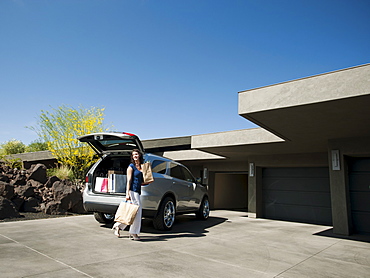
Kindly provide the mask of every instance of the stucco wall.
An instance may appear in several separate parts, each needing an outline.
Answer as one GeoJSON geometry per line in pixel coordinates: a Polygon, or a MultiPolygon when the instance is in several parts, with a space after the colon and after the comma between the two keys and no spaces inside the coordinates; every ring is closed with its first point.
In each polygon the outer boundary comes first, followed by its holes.
{"type": "Polygon", "coordinates": [[[239,92],[239,115],[243,114],[295,106],[316,103],[345,98],[369,94],[370,80],[370,64],[364,65],[310,77],[300,79],[292,81],[245,91],[239,92]]]}

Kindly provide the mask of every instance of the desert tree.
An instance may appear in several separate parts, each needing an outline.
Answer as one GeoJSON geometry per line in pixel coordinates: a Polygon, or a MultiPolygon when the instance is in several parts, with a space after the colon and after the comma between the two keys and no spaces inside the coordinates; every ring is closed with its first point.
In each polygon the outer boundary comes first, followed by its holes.
{"type": "Polygon", "coordinates": [[[103,124],[104,118],[104,108],[100,108],[92,107],[88,109],[80,106],[77,109],[64,105],[57,108],[51,108],[51,112],[42,110],[36,127],[29,127],[34,130],[44,142],[46,142],[48,148],[61,165],[68,167],[72,170],[75,179],[82,179],[86,170],[95,160],[95,154],[91,148],[85,143],[81,143],[76,139],[80,136],[91,133],[107,131],[103,124]]]}

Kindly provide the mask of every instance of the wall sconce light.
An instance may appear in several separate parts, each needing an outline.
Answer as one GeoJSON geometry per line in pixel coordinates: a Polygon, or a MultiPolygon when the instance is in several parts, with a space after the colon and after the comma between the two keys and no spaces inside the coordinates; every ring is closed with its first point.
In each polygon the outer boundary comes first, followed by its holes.
{"type": "Polygon", "coordinates": [[[208,170],[209,169],[205,168],[203,170],[203,180],[207,180],[208,176],[208,170]]]}
{"type": "Polygon", "coordinates": [[[249,163],[249,175],[250,177],[254,177],[255,171],[254,167],[254,163],[249,163]]]}
{"type": "Polygon", "coordinates": [[[336,171],[340,170],[340,157],[339,150],[331,150],[332,166],[332,170],[336,170],[336,171]]]}

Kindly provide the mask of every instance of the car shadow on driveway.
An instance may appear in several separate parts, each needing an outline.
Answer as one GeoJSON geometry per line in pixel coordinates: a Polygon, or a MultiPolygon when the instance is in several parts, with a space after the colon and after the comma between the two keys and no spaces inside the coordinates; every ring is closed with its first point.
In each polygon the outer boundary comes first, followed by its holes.
{"type": "MultiPolygon", "coordinates": [[[[214,226],[216,226],[227,221],[227,218],[218,217],[214,217],[210,216],[207,220],[199,220],[193,215],[178,215],[172,228],[170,231],[161,231],[154,229],[153,224],[151,219],[147,219],[143,218],[142,221],[141,233],[140,237],[142,242],[149,241],[165,241],[173,238],[192,237],[204,237],[208,233],[208,229],[214,226]]],[[[113,226],[111,225],[101,225],[101,227],[110,228],[113,226]]],[[[125,231],[128,231],[129,227],[126,227],[125,231]]]]}

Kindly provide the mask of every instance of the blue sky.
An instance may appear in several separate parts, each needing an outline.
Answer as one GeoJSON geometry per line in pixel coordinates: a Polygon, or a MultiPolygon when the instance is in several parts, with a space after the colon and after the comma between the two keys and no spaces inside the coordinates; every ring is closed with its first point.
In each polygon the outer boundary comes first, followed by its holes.
{"type": "Polygon", "coordinates": [[[359,65],[370,62],[370,1],[362,0],[170,0],[0,0],[0,93],[1,99],[0,144],[14,138],[28,144],[37,139],[36,133],[24,127],[37,125],[37,119],[42,110],[50,110],[61,105],[105,108],[105,125],[114,125],[114,130],[137,133],[142,139],[166,138],[256,127],[238,115],[238,92],[245,90],[359,65]]]}

